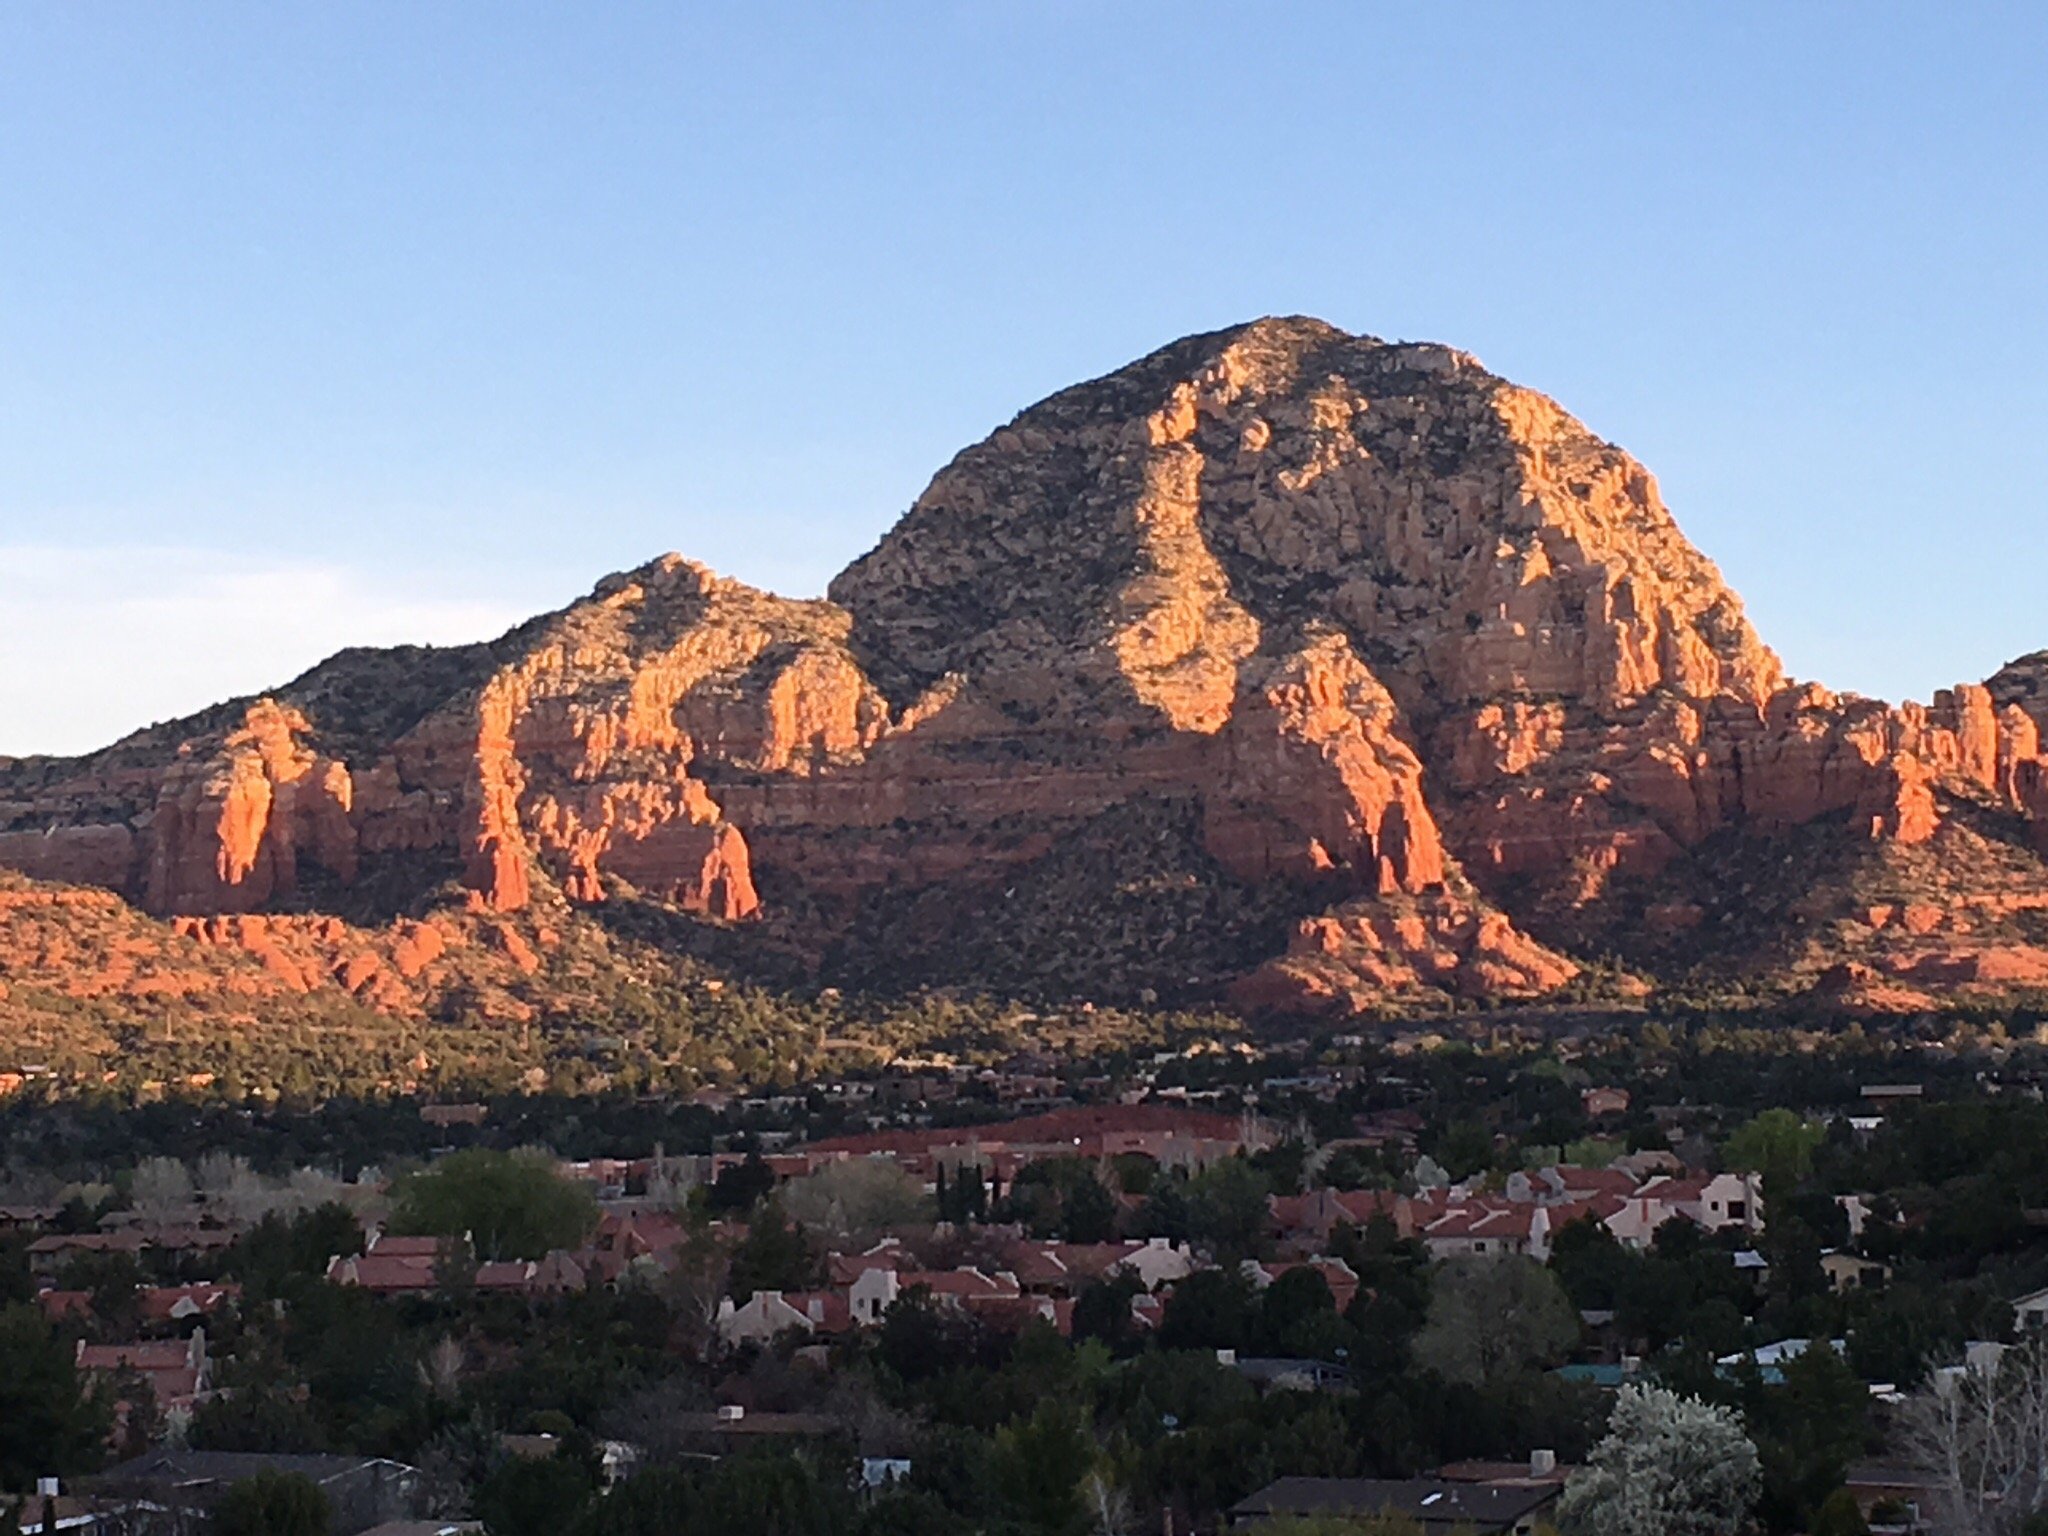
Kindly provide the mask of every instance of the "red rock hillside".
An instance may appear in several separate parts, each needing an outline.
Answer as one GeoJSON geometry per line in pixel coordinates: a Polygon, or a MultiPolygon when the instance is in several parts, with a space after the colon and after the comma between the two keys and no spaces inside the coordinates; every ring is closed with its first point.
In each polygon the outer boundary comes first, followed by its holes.
{"type": "Polygon", "coordinates": [[[1596,980],[1627,992],[1705,977],[1884,1008],[2048,988],[2048,660],[2037,657],[1923,705],[1891,706],[1788,681],[1712,565],[1679,532],[1649,472],[1544,399],[1446,347],[1384,343],[1292,318],[1192,338],[1040,403],[948,465],[882,543],[833,582],[828,602],[777,599],[670,555],[486,646],[344,653],[268,696],[139,733],[89,758],[0,761],[0,862],[41,883],[105,889],[200,942],[246,946],[273,977],[306,967],[309,946],[374,953],[391,994],[413,999],[450,940],[512,915],[579,909],[599,925],[661,914],[667,932],[827,980],[884,987],[936,981],[1065,996],[1233,997],[1245,1007],[1350,1011],[1439,995],[1533,998],[1596,980]]]}

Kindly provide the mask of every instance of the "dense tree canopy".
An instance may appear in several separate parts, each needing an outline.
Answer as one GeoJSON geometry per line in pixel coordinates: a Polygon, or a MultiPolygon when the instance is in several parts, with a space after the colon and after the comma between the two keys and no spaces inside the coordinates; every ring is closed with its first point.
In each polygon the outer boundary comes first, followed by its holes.
{"type": "Polygon", "coordinates": [[[85,1392],[74,1366],[72,1349],[33,1307],[18,1305],[0,1309],[0,1489],[19,1491],[33,1487],[38,1478],[51,1475],[66,1476],[91,1469],[99,1461],[111,1417],[105,1405],[85,1392]]]}
{"type": "Polygon", "coordinates": [[[394,1189],[391,1230],[400,1233],[467,1238],[479,1260],[540,1258],[552,1249],[576,1246],[595,1224],[597,1212],[594,1199],[586,1187],[561,1178],[547,1154],[529,1151],[507,1153],[476,1149],[456,1152],[401,1180],[394,1189]]]}
{"type": "Polygon", "coordinates": [[[1494,1385],[1517,1372],[1558,1361],[1579,1337],[1578,1317],[1552,1272],[1524,1256],[1509,1256],[1457,1259],[1442,1265],[1434,1278],[1425,1327],[1415,1341],[1416,1359],[1448,1380],[1474,1386],[1494,1385]]]}
{"type": "Polygon", "coordinates": [[[231,1484],[216,1506],[209,1522],[210,1536],[328,1536],[331,1520],[330,1502],[323,1490],[305,1474],[265,1470],[231,1484]]]}

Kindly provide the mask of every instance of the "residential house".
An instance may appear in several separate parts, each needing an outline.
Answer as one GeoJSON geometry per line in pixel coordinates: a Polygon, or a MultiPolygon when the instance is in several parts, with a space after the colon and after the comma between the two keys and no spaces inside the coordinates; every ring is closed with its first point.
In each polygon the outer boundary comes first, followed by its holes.
{"type": "Polygon", "coordinates": [[[1685,1165],[1675,1152],[1667,1149],[1645,1149],[1618,1156],[1608,1166],[1625,1171],[1641,1182],[1659,1174],[1682,1174],[1685,1170],[1685,1165]]]}
{"type": "Polygon", "coordinates": [[[80,1374],[96,1376],[112,1381],[136,1378],[150,1392],[157,1410],[172,1423],[185,1419],[212,1390],[212,1375],[205,1330],[201,1327],[185,1338],[95,1345],[80,1339],[76,1346],[75,1367],[80,1374]]]}
{"type": "Polygon", "coordinates": [[[1586,1088],[1581,1093],[1582,1112],[1591,1120],[1625,1115],[1630,1107],[1631,1097],[1627,1089],[1608,1086],[1586,1088]]]}
{"type": "Polygon", "coordinates": [[[896,1237],[884,1237],[868,1249],[858,1254],[830,1253],[827,1258],[827,1275],[834,1285],[850,1286],[869,1270],[898,1270],[918,1267],[916,1259],[896,1237]]]}
{"type": "Polygon", "coordinates": [[[1890,1280],[1892,1269],[1888,1264],[1843,1251],[1827,1251],[1821,1256],[1820,1265],[1835,1292],[1881,1287],[1890,1280]]]}
{"type": "Polygon", "coordinates": [[[1587,1201],[1603,1197],[1625,1199],[1635,1195],[1641,1182],[1635,1174],[1624,1168],[1559,1164],[1539,1169],[1532,1175],[1517,1172],[1509,1178],[1511,1196],[1518,1180],[1527,1180],[1538,1203],[1553,1204],[1587,1201]]]}
{"type": "Polygon", "coordinates": [[[1285,1274],[1295,1269],[1309,1269],[1321,1275],[1331,1294],[1338,1314],[1346,1312],[1357,1295],[1361,1278],[1348,1264],[1339,1258],[1318,1256],[1307,1260],[1258,1262],[1246,1260],[1240,1270],[1251,1282],[1255,1290],[1263,1291],[1285,1274]]]}
{"type": "Polygon", "coordinates": [[[1916,1103],[1924,1097],[1925,1089],[1923,1084],[1867,1084],[1860,1087],[1859,1094],[1865,1106],[1882,1114],[1903,1106],[1916,1103]]]}
{"type": "Polygon", "coordinates": [[[1353,1385],[1349,1368],[1337,1362],[1281,1357],[1246,1357],[1227,1350],[1219,1352],[1219,1356],[1230,1356],[1226,1363],[1248,1382],[1263,1391],[1341,1391],[1353,1385]]]}
{"type": "Polygon", "coordinates": [[[31,1274],[40,1281],[51,1280],[75,1256],[83,1254],[120,1253],[139,1259],[144,1253],[165,1254],[191,1263],[218,1257],[237,1240],[237,1233],[223,1229],[135,1225],[122,1230],[78,1233],[49,1233],[35,1239],[27,1248],[31,1274]]]}
{"type": "Polygon", "coordinates": [[[1427,1122],[1419,1111],[1408,1109],[1391,1109],[1371,1112],[1356,1117],[1353,1124],[1354,1136],[1346,1139],[1364,1148],[1378,1150],[1391,1149],[1404,1153],[1414,1153],[1427,1122]]]}
{"type": "Polygon", "coordinates": [[[784,1294],[785,1303],[805,1316],[812,1335],[835,1336],[851,1332],[854,1325],[848,1296],[836,1291],[823,1290],[784,1294]]]}
{"type": "Polygon", "coordinates": [[[1658,1176],[1646,1182],[1636,1193],[1644,1198],[1654,1198],[1708,1232],[1719,1232],[1737,1226],[1753,1232],[1762,1226],[1763,1204],[1761,1177],[1753,1173],[1724,1172],[1708,1176],[1674,1177],[1658,1176]]]}
{"type": "Polygon", "coordinates": [[[1027,1293],[1073,1296],[1090,1284],[1116,1275],[1131,1275],[1148,1293],[1185,1278],[1196,1269],[1196,1260],[1188,1245],[1165,1238],[1082,1244],[1020,1240],[1003,1251],[1003,1267],[1027,1293]]]}
{"type": "Polygon", "coordinates": [[[1470,1461],[1451,1463],[1437,1469],[1436,1476],[1444,1481],[1502,1487],[1553,1486],[1561,1489],[1568,1481],[1571,1468],[1559,1462],[1555,1452],[1549,1449],[1533,1449],[1526,1462],[1470,1461]]]}
{"type": "Polygon", "coordinates": [[[1557,1484],[1510,1486],[1450,1482],[1442,1479],[1381,1480],[1371,1479],[1291,1477],[1279,1480],[1233,1506],[1226,1517],[1229,1529],[1254,1528],[1262,1523],[1289,1518],[1365,1521],[1380,1516],[1409,1523],[1426,1536],[1532,1536],[1561,1493],[1557,1484]]]}
{"type": "Polygon", "coordinates": [[[721,1301],[716,1324],[720,1336],[729,1344],[768,1344],[783,1333],[794,1331],[807,1334],[813,1331],[813,1322],[807,1311],[798,1309],[778,1290],[757,1290],[746,1302],[737,1304],[729,1296],[721,1301]]]}
{"type": "Polygon", "coordinates": [[[877,1269],[864,1270],[849,1289],[849,1307],[856,1326],[875,1326],[899,1298],[919,1289],[928,1293],[937,1304],[992,1316],[1015,1314],[1010,1304],[1025,1298],[1017,1276],[1006,1271],[990,1274],[970,1266],[945,1271],[877,1269]]]}
{"type": "MultiPolygon", "coordinates": [[[[464,1249],[452,1239],[432,1236],[399,1236],[375,1233],[363,1255],[336,1255],[330,1262],[325,1276],[333,1284],[356,1286],[387,1296],[430,1295],[439,1289],[448,1275],[447,1260],[464,1249]]],[[[476,1264],[465,1279],[477,1292],[541,1296],[586,1288],[594,1267],[592,1256],[558,1252],[539,1260],[491,1260],[476,1264]]]]}
{"type": "MultiPolygon", "coordinates": [[[[1784,1365],[1805,1353],[1815,1342],[1805,1338],[1788,1338],[1747,1351],[1720,1357],[1716,1364],[1724,1375],[1752,1365],[1766,1385],[1782,1384],[1784,1365]]],[[[1843,1340],[1821,1340],[1821,1347],[1831,1349],[1838,1355],[1844,1355],[1846,1348],[1843,1340]]]]}
{"type": "Polygon", "coordinates": [[[306,1476],[327,1495],[330,1536],[354,1536],[411,1513],[419,1493],[419,1472],[409,1465],[384,1459],[347,1456],[162,1450],[121,1463],[89,1480],[91,1490],[105,1497],[129,1501],[131,1516],[122,1529],[134,1536],[189,1532],[233,1485],[265,1471],[306,1476]]]}
{"type": "Polygon", "coordinates": [[[34,1533],[53,1532],[60,1536],[95,1536],[104,1531],[110,1536],[130,1530],[130,1512],[125,1502],[58,1492],[59,1479],[43,1478],[35,1492],[10,1495],[0,1492],[0,1528],[34,1533]]]}
{"type": "Polygon", "coordinates": [[[1881,1508],[1903,1511],[1906,1523],[1885,1528],[1918,1532],[1934,1529],[1928,1522],[1936,1513],[1942,1483],[1939,1474],[1916,1468],[1868,1461],[1850,1467],[1844,1480],[1863,1518],[1875,1528],[1881,1508]]]}
{"type": "Polygon", "coordinates": [[[1469,1257],[1495,1257],[1512,1254],[1525,1255],[1542,1262],[1548,1259],[1553,1217],[1548,1207],[1508,1201],[1494,1197],[1474,1197],[1451,1191],[1434,1191],[1413,1201],[1415,1232],[1435,1260],[1469,1257]]]}
{"type": "Polygon", "coordinates": [[[337,1255],[331,1259],[325,1276],[330,1283],[361,1287],[381,1295],[428,1295],[439,1286],[444,1252],[451,1250],[453,1240],[430,1236],[397,1236],[373,1232],[365,1251],[359,1255],[337,1255]]]}
{"type": "MultiPolygon", "coordinates": [[[[201,1282],[187,1285],[138,1287],[135,1293],[140,1321],[158,1326],[181,1324],[208,1315],[223,1304],[239,1297],[241,1287],[232,1283],[201,1282]]],[[[37,1304],[51,1321],[91,1317],[91,1295],[88,1291],[44,1289],[37,1294],[37,1304]]]]}
{"type": "Polygon", "coordinates": [[[797,1172],[809,1172],[835,1161],[856,1157],[884,1157],[931,1183],[939,1166],[958,1167],[972,1161],[1007,1181],[1017,1167],[1052,1157],[1076,1157],[1096,1162],[1129,1154],[1146,1156],[1166,1167],[1198,1168],[1246,1149],[1256,1150],[1272,1143],[1274,1133],[1254,1117],[1226,1115],[1155,1103],[1076,1106],[994,1124],[875,1132],[820,1140],[790,1155],[797,1172]]]}
{"type": "Polygon", "coordinates": [[[1277,1241],[1301,1250],[1320,1251],[1328,1247],[1338,1229],[1347,1226],[1362,1230],[1377,1217],[1386,1217],[1401,1237],[1414,1235],[1414,1219],[1408,1198],[1392,1190],[1341,1191],[1321,1187],[1306,1194],[1269,1196],[1270,1231],[1277,1241]]]}
{"type": "Polygon", "coordinates": [[[848,1296],[850,1311],[856,1326],[870,1327],[879,1325],[887,1311],[902,1292],[900,1277],[894,1268],[877,1265],[859,1271],[850,1286],[848,1296]]]}
{"type": "Polygon", "coordinates": [[[1678,1213],[1662,1200],[1648,1196],[1632,1195],[1619,1201],[1614,1208],[1599,1218],[1619,1244],[1625,1247],[1640,1250],[1648,1247],[1654,1239],[1656,1231],[1668,1220],[1677,1219],[1678,1213]]]}
{"type": "Polygon", "coordinates": [[[686,1229],[678,1218],[664,1211],[605,1211],[587,1246],[569,1256],[587,1279],[606,1284],[614,1283],[631,1265],[642,1263],[664,1269],[687,1238],[686,1229]]]}
{"type": "Polygon", "coordinates": [[[2048,1288],[2029,1293],[2012,1302],[2016,1331],[2024,1333],[2038,1329],[2048,1322],[2048,1288]]]}

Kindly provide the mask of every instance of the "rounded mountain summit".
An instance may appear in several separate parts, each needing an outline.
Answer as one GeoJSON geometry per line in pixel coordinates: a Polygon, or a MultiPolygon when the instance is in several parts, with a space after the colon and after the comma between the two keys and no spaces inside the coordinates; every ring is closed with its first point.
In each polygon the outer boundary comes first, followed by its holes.
{"type": "Polygon", "coordinates": [[[44,912],[63,887],[98,887],[174,926],[165,941],[237,947],[306,986],[341,986],[394,1010],[429,1008],[477,952],[505,958],[529,993],[624,933],[796,976],[883,989],[942,983],[1038,997],[1229,999],[1248,1009],[1356,1012],[1437,997],[1594,998],[1704,983],[1888,1009],[2048,989],[2048,660],[1898,707],[1788,681],[1715,568],[1680,532],[1648,471],[1547,400],[1445,346],[1383,342],[1292,317],[1191,337],[1035,405],[945,466],[898,524],[814,602],[765,595],[673,555],[601,582],[589,597],[480,646],[343,653],[261,699],[235,701],[81,758],[0,760],[0,853],[17,907],[44,912]]]}

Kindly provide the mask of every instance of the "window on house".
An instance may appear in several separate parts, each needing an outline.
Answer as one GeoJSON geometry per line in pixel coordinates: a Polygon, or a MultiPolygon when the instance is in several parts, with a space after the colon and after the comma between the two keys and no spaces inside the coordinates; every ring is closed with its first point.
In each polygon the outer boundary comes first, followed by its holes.
{"type": "Polygon", "coordinates": [[[1740,1220],[1746,1219],[1746,1204],[1742,1202],[1731,1202],[1728,1207],[1728,1213],[1731,1219],[1740,1220]]]}

